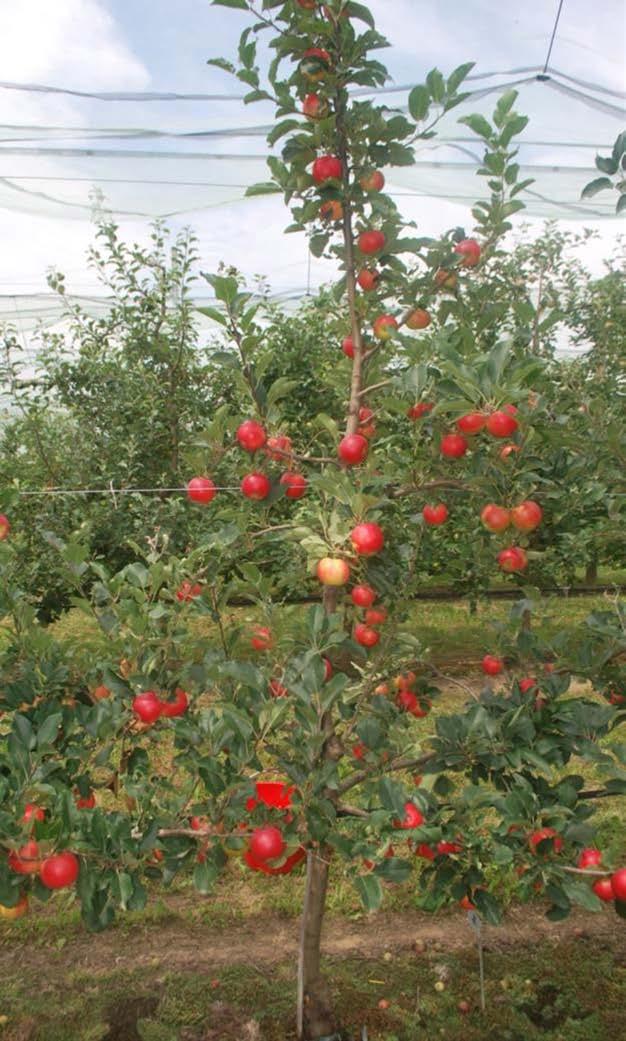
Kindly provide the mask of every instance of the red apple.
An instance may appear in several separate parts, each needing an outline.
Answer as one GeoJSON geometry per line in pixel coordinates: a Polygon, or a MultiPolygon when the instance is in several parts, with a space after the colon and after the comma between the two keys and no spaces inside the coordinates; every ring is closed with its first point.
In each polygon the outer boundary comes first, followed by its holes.
{"type": "Polygon", "coordinates": [[[17,851],[13,850],[8,853],[8,866],[14,872],[20,874],[34,874],[39,872],[41,867],[40,851],[37,843],[33,840],[29,840],[21,847],[17,851]]]}
{"type": "Polygon", "coordinates": [[[457,842],[453,842],[442,840],[437,843],[437,853],[442,856],[460,854],[463,849],[462,845],[457,842]]]}
{"type": "Polygon", "coordinates": [[[342,203],[338,200],[332,199],[324,202],[319,209],[319,215],[322,220],[332,222],[337,222],[343,219],[344,212],[342,203]]]}
{"type": "Polygon", "coordinates": [[[353,548],[358,555],[370,557],[381,551],[384,546],[384,535],[382,530],[379,525],[371,522],[366,522],[355,526],[350,533],[350,537],[353,548]]]}
{"type": "Polygon", "coordinates": [[[411,801],[404,803],[404,808],[405,814],[402,820],[394,820],[394,827],[399,828],[404,830],[408,830],[420,827],[424,824],[425,819],[422,813],[411,801]]]}
{"type": "Polygon", "coordinates": [[[321,118],[327,114],[328,110],[328,106],[325,100],[315,93],[309,93],[304,98],[302,106],[302,113],[309,118],[314,119],[321,118]]]}
{"type": "Polygon", "coordinates": [[[365,647],[368,648],[374,647],[380,640],[380,634],[374,629],[362,623],[356,623],[353,634],[356,642],[365,647]]]}
{"type": "Polygon", "coordinates": [[[111,696],[111,690],[106,686],[100,683],[91,693],[92,699],[95,701],[105,699],[111,696]]]}
{"type": "Polygon", "coordinates": [[[214,483],[211,479],[204,477],[194,477],[187,483],[187,496],[191,501],[202,504],[207,504],[215,498],[216,492],[216,487],[214,483]]]}
{"type": "Polygon", "coordinates": [[[246,475],[241,482],[241,490],[244,496],[252,500],[259,501],[265,499],[270,494],[271,486],[269,479],[263,474],[258,472],[254,472],[246,475]]]}
{"type": "Polygon", "coordinates": [[[345,355],[350,358],[354,358],[354,345],[353,341],[351,337],[346,337],[342,342],[342,350],[345,355]]]}
{"type": "Polygon", "coordinates": [[[289,692],[287,688],[277,679],[272,679],[269,683],[269,691],[272,697],[283,697],[288,696],[289,692]]]}
{"type": "Polygon", "coordinates": [[[532,677],[527,677],[519,680],[518,683],[521,693],[526,693],[538,686],[536,678],[532,677]]]}
{"type": "Polygon", "coordinates": [[[408,418],[415,420],[423,418],[423,416],[430,412],[434,406],[432,403],[425,402],[421,402],[413,405],[407,412],[408,418]]]}
{"type": "Polygon", "coordinates": [[[242,448],[246,451],[252,453],[258,450],[265,445],[267,437],[264,427],[258,422],[254,420],[245,420],[238,428],[236,432],[236,438],[242,448]]]}
{"type": "Polygon", "coordinates": [[[357,277],[357,282],[361,289],[362,289],[366,292],[372,291],[376,289],[380,276],[380,272],[375,269],[370,269],[364,268],[359,273],[357,277]]]}
{"type": "Polygon", "coordinates": [[[370,407],[362,406],[359,410],[358,418],[360,423],[367,423],[373,418],[374,414],[373,410],[370,407]]]}
{"type": "Polygon", "coordinates": [[[291,456],[292,452],[292,443],[290,438],[286,435],[278,435],[267,438],[265,450],[265,455],[269,458],[274,460],[283,461],[291,456]]]}
{"type": "Polygon", "coordinates": [[[338,157],[331,155],[324,155],[316,159],[313,164],[312,171],[313,180],[318,184],[323,184],[330,180],[340,180],[342,176],[342,165],[341,161],[338,157]]]}
{"type": "Polygon", "coordinates": [[[457,429],[464,434],[473,435],[482,430],[485,425],[487,417],[483,413],[477,412],[471,412],[460,417],[456,422],[457,429]]]}
{"type": "Polygon", "coordinates": [[[280,477],[280,484],[286,486],[286,497],[293,499],[297,499],[301,497],[305,494],[308,484],[307,479],[302,475],[297,473],[287,472],[280,477]]]}
{"type": "Polygon", "coordinates": [[[467,441],[462,435],[456,434],[447,434],[441,439],[440,446],[441,454],[449,458],[460,458],[465,454],[469,446],[467,441]]]}
{"type": "Polygon", "coordinates": [[[298,6],[305,10],[314,10],[317,6],[317,0],[296,0],[298,6]]]}
{"type": "Polygon", "coordinates": [[[423,843],[417,846],[415,850],[415,855],[431,861],[435,859],[435,851],[429,844],[423,843]]]}
{"type": "Polygon", "coordinates": [[[364,619],[365,625],[374,627],[379,626],[385,623],[387,619],[387,612],[386,608],[382,607],[380,608],[370,608],[366,610],[364,619]]]}
{"type": "Polygon", "coordinates": [[[481,254],[481,248],[478,242],[474,238],[470,238],[457,242],[454,252],[462,257],[461,266],[466,267],[475,267],[479,262],[481,254]]]}
{"type": "Polygon", "coordinates": [[[357,465],[363,462],[367,457],[369,446],[367,439],[359,434],[351,434],[343,437],[338,446],[338,454],[340,459],[347,465],[357,465]]]}
{"type": "Polygon", "coordinates": [[[362,189],[367,192],[381,192],[385,184],[385,178],[381,171],[372,171],[371,173],[361,176],[359,182],[362,189]]]}
{"type": "Polygon", "coordinates": [[[594,893],[604,902],[614,902],[615,896],[610,877],[597,879],[591,887],[594,893]]]}
{"type": "Polygon", "coordinates": [[[531,500],[527,500],[511,510],[511,520],[514,527],[523,532],[530,532],[537,528],[541,522],[543,514],[541,507],[535,502],[531,500]]]}
{"type": "Polygon", "coordinates": [[[610,880],[615,899],[621,902],[626,902],[626,868],[621,868],[612,875],[610,880]]]}
{"type": "Polygon", "coordinates": [[[162,701],[162,715],[169,718],[175,718],[185,714],[189,705],[189,699],[187,693],[181,688],[176,688],[174,694],[174,700],[162,701]]]}
{"type": "Polygon", "coordinates": [[[362,760],[367,752],[367,747],[362,743],[358,743],[353,746],[352,751],[352,755],[357,759],[362,760]]]}
{"type": "Polygon", "coordinates": [[[193,584],[185,579],[181,584],[176,594],[176,597],[179,602],[190,602],[202,594],[202,586],[197,583],[193,584]]]}
{"type": "Polygon", "coordinates": [[[351,592],[351,598],[355,606],[366,608],[371,607],[377,597],[377,593],[369,586],[361,584],[354,587],[351,592]]]}
{"type": "Polygon", "coordinates": [[[0,541],[4,540],[8,537],[10,530],[11,526],[9,521],[5,514],[0,514],[0,541]]]}
{"type": "Polygon", "coordinates": [[[438,526],[444,523],[450,514],[445,504],[439,504],[435,506],[431,505],[424,506],[422,513],[425,523],[432,526],[438,526]]]}
{"type": "Polygon", "coordinates": [[[418,330],[423,329],[429,326],[431,322],[431,317],[428,311],[421,308],[417,308],[408,315],[405,323],[408,328],[412,330],[418,330]]]}
{"type": "Polygon", "coordinates": [[[373,324],[373,333],[379,340],[384,341],[390,339],[398,328],[398,322],[392,315],[380,315],[375,320],[373,324]]]}
{"type": "Polygon", "coordinates": [[[437,288],[449,290],[451,291],[455,289],[457,284],[457,277],[454,272],[444,269],[439,269],[435,272],[434,281],[437,288]]]}
{"type": "Polygon", "coordinates": [[[340,586],[346,584],[350,576],[350,569],[346,561],[340,558],[333,558],[327,557],[320,560],[317,565],[316,570],[317,577],[324,585],[333,586],[340,586]]]}
{"type": "Polygon", "coordinates": [[[505,461],[509,459],[514,453],[521,451],[520,446],[513,444],[509,444],[502,447],[499,453],[501,459],[505,461]]]}
{"type": "Polygon", "coordinates": [[[22,823],[37,822],[42,822],[45,818],[45,809],[42,808],[33,803],[27,803],[22,818],[22,823]]]}
{"type": "Polygon", "coordinates": [[[0,918],[4,918],[6,920],[15,920],[26,915],[28,913],[29,905],[27,894],[23,894],[18,901],[13,907],[8,907],[0,902],[0,918]]]}
{"type": "Polygon", "coordinates": [[[95,793],[91,790],[89,795],[85,797],[81,796],[78,790],[75,795],[75,804],[78,810],[95,808],[96,802],[95,793]]]}
{"type": "Polygon", "coordinates": [[[503,572],[507,573],[511,573],[525,570],[528,565],[528,559],[524,550],[519,547],[510,547],[501,551],[497,557],[497,562],[503,572]]]}
{"type": "Polygon", "coordinates": [[[256,626],[253,634],[250,640],[250,644],[253,649],[257,651],[265,651],[270,649],[273,645],[273,637],[271,631],[268,627],[260,626],[256,626]]]}
{"type": "Polygon", "coordinates": [[[529,844],[534,852],[537,852],[537,848],[540,842],[552,839],[551,850],[556,854],[560,853],[563,847],[563,840],[553,828],[549,827],[544,827],[533,832],[529,838],[529,844]]]}
{"type": "Polygon", "coordinates": [[[601,864],[602,858],[602,852],[596,848],[590,847],[582,850],[577,862],[577,866],[582,869],[594,868],[601,864]]]}
{"type": "Polygon", "coordinates": [[[148,724],[152,724],[159,718],[162,713],[162,702],[154,691],[146,691],[136,696],[132,702],[132,709],[136,716],[143,722],[148,724]]]}
{"type": "Polygon", "coordinates": [[[41,869],[40,876],[41,881],[47,888],[58,889],[70,886],[76,882],[79,872],[79,862],[76,856],[70,852],[61,852],[44,859],[41,869]]]}
{"type": "Polygon", "coordinates": [[[482,510],[480,516],[481,521],[485,528],[491,532],[498,533],[507,529],[511,521],[511,515],[509,510],[491,503],[486,506],[482,510]]]}
{"type": "Polygon", "coordinates": [[[358,247],[361,252],[366,255],[372,255],[383,250],[386,242],[386,238],[383,232],[379,230],[368,230],[360,234],[358,240],[358,247]]]}
{"type": "Polygon", "coordinates": [[[330,660],[326,657],[323,658],[324,670],[324,682],[328,682],[333,674],[333,668],[330,660]]]}
{"type": "Polygon", "coordinates": [[[500,438],[509,437],[517,430],[519,424],[515,418],[507,412],[500,410],[492,413],[487,417],[486,424],[486,429],[492,436],[500,438]]]}
{"type": "Polygon", "coordinates": [[[286,847],[281,831],[276,827],[272,825],[268,825],[255,829],[252,834],[248,846],[253,857],[260,862],[264,862],[268,860],[274,860],[281,856],[284,852],[286,847]]]}
{"type": "Polygon", "coordinates": [[[494,656],[487,654],[482,660],[481,666],[483,671],[486,675],[495,676],[500,674],[504,668],[504,664],[503,660],[494,656]]]}

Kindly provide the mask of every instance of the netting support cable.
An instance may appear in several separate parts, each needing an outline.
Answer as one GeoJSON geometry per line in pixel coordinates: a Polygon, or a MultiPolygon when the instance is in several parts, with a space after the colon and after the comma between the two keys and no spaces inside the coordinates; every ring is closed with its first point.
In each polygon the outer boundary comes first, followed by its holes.
{"type": "Polygon", "coordinates": [[[547,72],[553,48],[555,41],[562,10],[564,4],[564,0],[559,0],[558,8],[553,28],[548,50],[541,77],[547,76],[547,72]]]}

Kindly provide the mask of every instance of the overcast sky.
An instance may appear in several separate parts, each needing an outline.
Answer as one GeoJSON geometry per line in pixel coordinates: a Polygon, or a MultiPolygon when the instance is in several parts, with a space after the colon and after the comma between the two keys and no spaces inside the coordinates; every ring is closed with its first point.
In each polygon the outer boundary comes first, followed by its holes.
{"type": "MultiPolygon", "coordinates": [[[[248,23],[242,14],[212,6],[205,0],[22,0],[0,5],[0,68],[3,81],[52,85],[87,90],[237,92],[237,85],[205,63],[208,56],[234,54],[239,31],[248,23]]],[[[446,73],[465,60],[476,60],[479,72],[543,64],[558,0],[446,0],[369,0],[379,26],[393,46],[383,56],[398,83],[418,82],[435,63],[446,73]]],[[[239,264],[249,272],[269,273],[277,289],[303,282],[307,264],[304,240],[297,236],[279,237],[285,219],[273,199],[239,204],[185,216],[199,233],[207,269],[222,259],[239,264]]],[[[54,264],[68,272],[68,290],[93,292],[94,282],[81,260],[92,233],[87,221],[36,216],[17,209],[15,195],[0,192],[0,294],[33,292],[45,288],[45,269],[54,264]]],[[[84,103],[63,95],[49,96],[0,89],[0,122],[6,125],[73,126],[166,125],[170,130],[203,123],[204,127],[258,123],[264,116],[238,105],[158,107],[84,103]]],[[[592,5],[588,0],[566,0],[551,65],[568,74],[624,91],[625,6],[622,0],[606,0],[592,5]]],[[[422,200],[409,208],[427,234],[467,220],[467,214],[456,205],[422,200]]],[[[590,260],[597,267],[617,232],[617,224],[604,225],[602,243],[590,260]]],[[[43,173],[65,169],[47,158],[29,158],[29,171],[43,173]]],[[[10,177],[25,160],[0,154],[0,177],[10,177]]],[[[127,221],[123,229],[137,238],[145,232],[140,223],[127,221]]]]}

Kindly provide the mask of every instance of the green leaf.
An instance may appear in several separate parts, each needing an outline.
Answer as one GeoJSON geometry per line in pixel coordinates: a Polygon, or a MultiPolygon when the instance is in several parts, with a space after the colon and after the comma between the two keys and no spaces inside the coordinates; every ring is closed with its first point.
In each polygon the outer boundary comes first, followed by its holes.
{"type": "Polygon", "coordinates": [[[37,746],[40,748],[53,744],[58,735],[62,720],[62,712],[51,714],[44,722],[37,733],[37,746]]]}
{"type": "Polygon", "coordinates": [[[492,128],[486,119],[481,114],[470,114],[459,119],[459,123],[466,125],[477,135],[488,141],[492,138],[492,128]]]}
{"type": "Polygon", "coordinates": [[[371,911],[377,910],[381,905],[383,894],[380,882],[374,874],[368,874],[355,877],[354,883],[363,905],[366,910],[371,911]]]}
{"type": "Polygon", "coordinates": [[[591,198],[599,192],[606,189],[610,189],[614,186],[609,177],[604,176],[604,177],[595,178],[584,187],[581,194],[581,198],[591,198]]]}
{"type": "Polygon", "coordinates": [[[202,863],[197,863],[193,875],[193,884],[197,891],[203,895],[207,895],[211,890],[217,877],[217,870],[214,864],[210,860],[206,860],[202,863]]]}
{"type": "Polygon", "coordinates": [[[247,11],[249,11],[247,0],[212,0],[212,6],[221,6],[233,9],[237,9],[247,11]]]}
{"type": "Polygon", "coordinates": [[[411,90],[408,99],[408,105],[409,111],[413,119],[417,122],[423,121],[427,116],[430,106],[430,94],[427,88],[422,85],[418,85],[411,90]]]}
{"type": "Polygon", "coordinates": [[[432,100],[436,103],[440,103],[444,100],[446,91],[444,78],[441,72],[435,68],[428,73],[426,79],[426,84],[429,90],[432,100]]]}
{"type": "Polygon", "coordinates": [[[410,877],[412,870],[412,864],[408,861],[395,857],[384,858],[374,869],[377,876],[385,881],[395,883],[403,883],[410,877]]]}
{"type": "Polygon", "coordinates": [[[619,168],[619,164],[617,160],[608,157],[596,156],[595,163],[597,168],[604,173],[612,176],[616,174],[619,168]]]}
{"type": "Polygon", "coordinates": [[[447,80],[447,93],[451,94],[455,93],[459,86],[475,66],[475,62],[467,62],[457,67],[450,75],[447,80]]]}
{"type": "Polygon", "coordinates": [[[373,15],[365,5],[349,0],[345,8],[347,14],[349,18],[357,18],[369,25],[373,29],[375,29],[375,23],[373,15]]]}
{"type": "Polygon", "coordinates": [[[616,206],[616,213],[619,214],[626,209],[626,193],[621,194],[616,206]]]}

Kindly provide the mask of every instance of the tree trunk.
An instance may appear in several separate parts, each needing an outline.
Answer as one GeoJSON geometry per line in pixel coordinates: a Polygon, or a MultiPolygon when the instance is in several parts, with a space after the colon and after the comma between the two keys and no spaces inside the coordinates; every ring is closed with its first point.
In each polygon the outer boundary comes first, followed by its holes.
{"type": "Polygon", "coordinates": [[[330,989],[320,972],[321,951],[320,946],[329,869],[327,859],[330,851],[322,850],[323,860],[313,850],[309,850],[307,857],[307,867],[306,886],[301,924],[298,977],[297,1041],[316,1041],[323,1037],[329,1037],[335,1033],[337,1025],[332,1008],[330,989]]]}
{"type": "Polygon", "coordinates": [[[585,576],[585,581],[587,585],[593,585],[597,584],[598,576],[598,562],[597,557],[594,557],[588,561],[585,576]]]}

